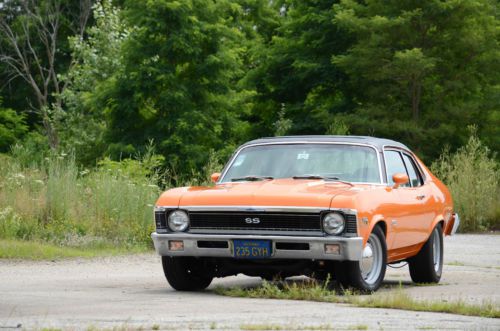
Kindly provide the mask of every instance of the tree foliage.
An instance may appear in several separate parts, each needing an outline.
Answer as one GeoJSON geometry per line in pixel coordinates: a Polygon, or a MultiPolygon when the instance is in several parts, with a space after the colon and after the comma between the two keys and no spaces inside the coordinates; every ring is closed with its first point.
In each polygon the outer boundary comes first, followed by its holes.
{"type": "Polygon", "coordinates": [[[24,136],[23,117],[30,130],[25,146],[40,146],[46,139],[55,149],[75,151],[77,162],[89,165],[107,157],[117,160],[145,152],[151,139],[165,159],[165,166],[174,166],[181,175],[199,171],[214,152],[223,160],[238,143],[261,136],[291,134],[355,134],[380,136],[401,140],[429,161],[435,159],[445,144],[454,151],[468,140],[466,125],[475,124],[481,140],[493,150],[500,150],[500,60],[498,4],[495,0],[402,1],[308,0],[157,0],[153,1],[111,0],[0,0],[0,76],[5,107],[16,112],[2,110],[2,127],[8,130],[2,146],[7,146],[24,136]],[[41,132],[45,139],[33,132],[41,132]]]}
{"type": "Polygon", "coordinates": [[[1,102],[2,101],[0,98],[0,152],[7,152],[12,144],[16,142],[16,140],[20,138],[27,132],[28,128],[25,122],[24,116],[17,114],[15,110],[7,108],[3,108],[1,102]]]}
{"type": "Polygon", "coordinates": [[[106,90],[97,95],[96,105],[103,110],[109,122],[108,138],[110,143],[108,151],[111,155],[128,155],[135,152],[150,139],[154,139],[158,149],[170,162],[181,163],[187,169],[202,165],[207,159],[207,150],[213,148],[223,151],[233,148],[235,141],[240,141],[245,131],[245,126],[238,118],[239,101],[246,91],[236,85],[243,73],[243,49],[238,42],[246,36],[230,23],[242,8],[230,1],[191,0],[181,1],[126,2],[125,16],[129,25],[134,27],[123,46],[123,66],[105,82],[106,90]]]}
{"type": "Polygon", "coordinates": [[[353,112],[348,118],[354,133],[371,133],[375,135],[399,138],[418,150],[425,156],[436,157],[440,150],[434,147],[448,144],[457,147],[467,140],[467,131],[463,129],[468,124],[478,123],[480,132],[488,127],[491,112],[498,112],[498,85],[500,81],[500,70],[499,25],[496,1],[483,0],[427,1],[370,1],[361,3],[349,0],[344,0],[333,8],[336,12],[334,20],[339,27],[353,36],[355,42],[346,52],[332,57],[332,61],[348,75],[354,103],[353,112]]]}
{"type": "Polygon", "coordinates": [[[255,135],[265,135],[272,131],[273,124],[283,116],[288,118],[294,123],[289,133],[302,134],[323,134],[334,120],[336,115],[348,110],[348,99],[344,88],[345,76],[331,61],[332,56],[346,50],[351,41],[348,35],[340,30],[333,21],[335,13],[332,6],[338,1],[294,0],[282,3],[280,25],[276,28],[272,39],[267,47],[260,54],[258,65],[248,73],[248,80],[254,84],[257,94],[254,112],[258,125],[255,130],[255,135]]]}

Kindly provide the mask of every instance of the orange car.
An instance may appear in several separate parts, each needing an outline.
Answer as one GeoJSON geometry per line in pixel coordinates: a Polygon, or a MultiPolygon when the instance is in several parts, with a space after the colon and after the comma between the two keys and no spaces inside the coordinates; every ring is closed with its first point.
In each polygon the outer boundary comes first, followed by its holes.
{"type": "Polygon", "coordinates": [[[377,291],[383,280],[387,264],[408,261],[411,279],[416,282],[438,282],[441,276],[443,261],[443,234],[454,234],[459,224],[458,215],[453,213],[452,199],[448,190],[405,145],[391,140],[357,136],[293,136],[259,139],[248,142],[237,149],[221,173],[211,175],[215,185],[210,187],[185,187],[168,190],[161,195],[155,206],[156,231],[152,236],[157,253],[162,256],[163,270],[170,285],[177,290],[200,290],[206,288],[215,277],[223,277],[240,273],[270,279],[295,275],[328,276],[344,285],[367,291],[377,291]]]}

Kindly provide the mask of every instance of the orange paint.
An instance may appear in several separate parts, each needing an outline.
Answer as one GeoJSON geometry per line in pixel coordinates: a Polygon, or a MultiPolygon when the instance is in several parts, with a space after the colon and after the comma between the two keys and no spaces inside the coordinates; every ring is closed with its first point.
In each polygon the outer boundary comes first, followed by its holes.
{"type": "MultiPolygon", "coordinates": [[[[381,222],[385,230],[388,253],[388,262],[402,260],[415,255],[426,241],[437,223],[442,222],[445,235],[449,234],[453,225],[453,206],[450,193],[444,184],[437,179],[419,159],[414,157],[424,176],[423,185],[415,187],[405,187],[404,184],[408,182],[408,175],[398,174],[393,177],[395,185],[381,184],[348,184],[340,182],[311,179],[298,179],[287,178],[249,182],[238,182],[217,184],[212,187],[186,187],[173,189],[163,193],[157,201],[156,206],[171,206],[180,208],[190,206],[282,206],[299,207],[340,208],[356,209],[358,213],[358,233],[366,242],[375,225],[381,222]]],[[[221,174],[213,174],[212,179],[217,180],[221,174]]],[[[406,154],[415,156],[405,149],[406,154]]]]}

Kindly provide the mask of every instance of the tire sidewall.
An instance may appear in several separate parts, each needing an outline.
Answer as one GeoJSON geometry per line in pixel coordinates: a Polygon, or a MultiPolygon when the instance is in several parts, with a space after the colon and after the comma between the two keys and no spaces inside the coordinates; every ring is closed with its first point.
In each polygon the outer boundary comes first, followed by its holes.
{"type": "Polygon", "coordinates": [[[384,233],[380,227],[376,225],[371,234],[377,236],[380,242],[382,250],[382,264],[381,269],[376,281],[372,283],[367,283],[363,278],[360,265],[360,261],[357,261],[352,264],[353,269],[350,276],[352,277],[351,282],[353,285],[362,291],[371,292],[376,291],[381,285],[385,276],[387,261],[387,249],[385,237],[384,233]]]}
{"type": "Polygon", "coordinates": [[[442,229],[441,224],[439,224],[433,229],[432,236],[432,241],[435,239],[434,236],[439,235],[440,251],[439,267],[437,271],[434,268],[434,254],[435,254],[433,245],[431,245],[431,258],[432,270],[434,270],[435,276],[436,281],[439,281],[441,277],[443,268],[444,247],[443,246],[443,233],[442,229]]]}
{"type": "Polygon", "coordinates": [[[178,257],[162,256],[162,262],[163,270],[166,278],[169,283],[174,289],[182,291],[197,291],[202,290],[209,286],[213,278],[210,272],[202,267],[203,262],[202,260],[196,261],[189,257],[178,257]],[[193,264],[196,263],[196,268],[193,269],[193,264]]]}

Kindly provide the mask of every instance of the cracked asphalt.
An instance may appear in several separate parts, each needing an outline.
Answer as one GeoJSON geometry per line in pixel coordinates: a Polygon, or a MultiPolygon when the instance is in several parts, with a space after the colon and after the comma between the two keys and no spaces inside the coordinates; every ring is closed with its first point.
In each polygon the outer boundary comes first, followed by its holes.
{"type": "MultiPolygon", "coordinates": [[[[159,257],[151,253],[138,255],[89,259],[80,259],[49,261],[24,261],[0,260],[0,329],[44,329],[48,328],[82,330],[95,328],[118,329],[163,329],[176,330],[193,329],[197,330],[212,329],[260,330],[267,328],[282,329],[321,329],[416,330],[421,329],[500,330],[500,319],[473,317],[449,314],[372,308],[360,308],[344,304],[222,297],[210,291],[216,286],[250,286],[260,284],[261,280],[241,275],[215,280],[208,290],[200,293],[178,293],[168,286],[163,276],[159,257]]],[[[407,267],[396,269],[388,268],[384,286],[380,291],[393,291],[400,286],[415,298],[434,300],[463,300],[469,303],[480,303],[486,300],[500,306],[500,234],[485,235],[459,235],[445,238],[445,262],[442,280],[439,286],[416,286],[411,283],[407,267]]]]}

